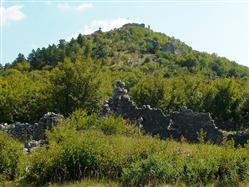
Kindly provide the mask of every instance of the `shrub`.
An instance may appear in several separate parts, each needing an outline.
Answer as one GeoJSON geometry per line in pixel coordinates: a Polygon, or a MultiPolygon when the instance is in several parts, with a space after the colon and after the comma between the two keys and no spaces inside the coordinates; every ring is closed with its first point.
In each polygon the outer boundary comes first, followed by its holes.
{"type": "Polygon", "coordinates": [[[159,153],[160,154],[155,154],[144,160],[136,162],[129,168],[124,169],[122,180],[124,186],[144,186],[149,184],[153,186],[155,186],[161,183],[175,183],[178,181],[183,170],[183,167],[179,158],[177,159],[177,163],[175,162],[176,156],[159,153]]]}
{"type": "Polygon", "coordinates": [[[165,183],[170,184],[168,183],[174,184],[179,182],[188,185],[206,185],[212,183],[224,186],[237,186],[240,181],[248,181],[249,177],[248,173],[249,169],[248,164],[249,160],[246,155],[246,151],[248,155],[248,150],[242,149],[223,148],[211,145],[194,145],[182,144],[179,150],[175,149],[174,151],[164,151],[159,153],[155,153],[146,159],[134,163],[129,167],[124,169],[123,175],[121,180],[124,186],[141,186],[150,185],[154,186],[165,183]],[[191,152],[185,152],[191,147],[191,152]]]}
{"type": "Polygon", "coordinates": [[[21,144],[16,141],[3,132],[1,130],[0,133],[0,181],[3,179],[13,179],[16,174],[17,170],[17,166],[20,158],[21,158],[22,154],[22,148],[21,144]]]}
{"type": "Polygon", "coordinates": [[[49,182],[77,180],[84,178],[89,178],[115,180],[120,181],[125,186],[135,186],[156,185],[165,183],[172,184],[183,183],[187,185],[205,185],[211,183],[218,183],[226,186],[231,184],[236,185],[241,181],[249,181],[249,167],[248,148],[236,148],[229,146],[224,147],[208,144],[183,144],[172,141],[165,141],[149,136],[142,136],[137,134],[127,135],[127,127],[130,125],[125,125],[122,119],[110,116],[100,119],[93,115],[88,116],[82,111],[77,111],[56,128],[47,134],[48,142],[46,146],[38,148],[31,154],[22,166],[20,176],[26,181],[38,183],[45,183],[49,182]]]}
{"type": "Polygon", "coordinates": [[[134,124],[127,122],[125,122],[121,117],[117,117],[110,115],[102,118],[98,118],[96,114],[88,115],[87,114],[84,110],[77,110],[71,114],[70,117],[65,120],[61,123],[60,128],[65,130],[66,128],[71,129],[69,128],[74,129],[78,131],[84,131],[92,129],[99,130],[100,130],[105,134],[107,135],[122,134],[130,136],[131,135],[137,135],[139,134],[139,130],[134,124]]]}
{"type": "Polygon", "coordinates": [[[103,133],[97,130],[89,130],[84,132],[80,132],[72,129],[71,130],[65,129],[67,130],[60,129],[60,131],[54,131],[48,134],[49,143],[47,147],[40,148],[34,151],[30,157],[28,163],[29,172],[23,171],[24,178],[29,181],[35,181],[39,183],[45,183],[51,181],[60,181],[78,179],[88,176],[98,178],[98,177],[119,178],[122,174],[122,169],[126,167],[134,161],[146,158],[156,150],[160,150],[162,146],[159,144],[160,140],[155,140],[150,137],[133,137],[129,138],[121,135],[109,136],[104,135],[103,133]]]}

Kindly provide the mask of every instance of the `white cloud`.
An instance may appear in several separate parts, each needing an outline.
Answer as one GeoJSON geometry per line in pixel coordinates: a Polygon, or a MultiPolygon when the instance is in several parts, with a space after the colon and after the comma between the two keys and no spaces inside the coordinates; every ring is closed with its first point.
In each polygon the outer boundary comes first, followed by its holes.
{"type": "Polygon", "coordinates": [[[93,7],[93,4],[89,3],[82,3],[74,6],[67,4],[69,3],[65,3],[63,4],[58,4],[58,8],[63,11],[83,11],[85,10],[93,7]]]}
{"type": "Polygon", "coordinates": [[[80,33],[86,35],[86,34],[90,34],[96,31],[97,31],[100,27],[103,32],[109,31],[115,28],[118,28],[124,25],[124,24],[131,23],[140,23],[139,21],[131,20],[128,18],[116,18],[118,19],[108,20],[95,20],[91,22],[91,23],[87,25],[82,29],[76,33],[66,38],[67,41],[71,40],[71,38],[76,38],[80,33]]]}
{"type": "Polygon", "coordinates": [[[22,11],[23,6],[19,5],[15,5],[15,6],[6,7],[6,8],[2,6],[0,8],[0,13],[1,17],[0,26],[2,26],[6,24],[8,24],[12,22],[16,22],[21,20],[25,18],[26,16],[22,11]]]}

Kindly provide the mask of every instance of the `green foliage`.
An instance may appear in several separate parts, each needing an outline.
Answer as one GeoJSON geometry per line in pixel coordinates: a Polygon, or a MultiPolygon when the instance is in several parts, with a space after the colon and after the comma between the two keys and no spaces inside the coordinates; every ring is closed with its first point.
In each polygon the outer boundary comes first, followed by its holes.
{"type": "Polygon", "coordinates": [[[122,119],[111,117],[106,117],[108,118],[104,118],[100,120],[98,124],[99,128],[103,131],[103,133],[107,135],[116,134],[120,134],[125,131],[125,125],[123,120],[122,122],[122,119]]]}
{"type": "Polygon", "coordinates": [[[171,141],[165,141],[147,136],[132,136],[128,137],[121,134],[111,135],[106,135],[97,129],[79,130],[67,128],[63,125],[48,134],[48,145],[37,149],[31,154],[27,162],[28,168],[28,172],[23,169],[20,174],[26,182],[43,183],[59,181],[68,181],[85,178],[106,179],[120,181],[125,186],[138,186],[183,183],[189,185],[203,185],[213,183],[219,183],[223,185],[231,184],[235,185],[241,182],[249,180],[249,170],[248,149],[244,148],[220,147],[214,145],[202,144],[197,145],[181,144],[171,141]]]}
{"type": "Polygon", "coordinates": [[[205,106],[204,106],[206,110],[211,112],[219,119],[226,120],[230,119],[236,121],[240,118],[240,110],[239,112],[240,103],[242,103],[242,94],[244,91],[242,87],[235,80],[231,79],[225,79],[223,80],[217,80],[212,82],[212,85],[210,89],[205,93],[206,95],[204,98],[205,102],[205,106]]]}
{"type": "Polygon", "coordinates": [[[126,168],[123,173],[122,180],[124,186],[144,186],[146,185],[155,186],[161,183],[168,183],[172,184],[178,182],[180,177],[179,174],[183,172],[183,166],[179,158],[176,156],[171,155],[171,156],[160,153],[158,154],[154,154],[148,157],[148,158],[141,161],[138,161],[132,164],[130,168],[126,168]],[[175,163],[174,159],[178,158],[177,163],[175,163]]]}
{"type": "Polygon", "coordinates": [[[143,26],[135,24],[129,24],[108,32],[97,31],[90,35],[81,35],[69,42],[60,40],[58,45],[50,45],[46,48],[39,48],[31,52],[26,59],[21,53],[13,63],[0,68],[0,121],[8,122],[19,121],[35,121],[46,112],[50,110],[67,116],[77,109],[85,109],[88,114],[98,111],[104,100],[110,97],[114,80],[121,79],[125,82],[132,98],[140,105],[149,104],[154,107],[160,107],[166,112],[177,110],[184,104],[195,111],[201,111],[210,112],[216,121],[229,123],[233,129],[243,127],[242,119],[248,110],[248,106],[245,101],[248,97],[249,89],[249,69],[223,57],[194,50],[179,40],[151,30],[143,26]]]}
{"type": "Polygon", "coordinates": [[[17,171],[17,167],[19,160],[23,155],[22,150],[22,145],[10,137],[6,134],[1,131],[0,132],[0,181],[8,179],[13,179],[15,176],[17,171]]]}
{"type": "Polygon", "coordinates": [[[50,97],[51,90],[50,89],[50,83],[47,78],[45,71],[42,75],[36,72],[33,72],[29,74],[21,74],[18,70],[8,71],[8,75],[4,77],[0,77],[0,121],[4,122],[25,121],[34,121],[38,119],[46,112],[50,109],[50,103],[51,102],[50,97]]]}
{"type": "Polygon", "coordinates": [[[142,79],[132,88],[130,93],[138,105],[142,106],[144,104],[148,104],[154,107],[158,106],[158,108],[165,98],[167,92],[165,86],[164,81],[162,78],[158,77],[151,77],[147,76],[149,77],[145,77],[142,79]]]}
{"type": "Polygon", "coordinates": [[[98,78],[98,71],[99,73],[98,67],[90,62],[84,63],[77,61],[73,65],[70,60],[71,59],[66,59],[64,63],[62,63],[57,67],[53,69],[51,77],[52,91],[53,89],[52,95],[54,106],[54,110],[63,114],[68,115],[77,109],[84,109],[91,113],[92,112],[97,111],[100,104],[101,99],[99,93],[100,80],[98,78]]]}
{"type": "Polygon", "coordinates": [[[54,129],[55,132],[49,135],[53,138],[51,139],[56,139],[59,141],[68,135],[63,135],[67,130],[71,131],[74,130],[81,131],[94,130],[98,130],[102,131],[105,135],[113,135],[122,134],[128,136],[135,136],[139,134],[139,131],[137,127],[136,127],[132,124],[125,122],[122,118],[118,117],[112,116],[111,115],[103,118],[97,117],[96,113],[88,116],[86,111],[80,110],[76,110],[66,119],[60,124],[60,128],[58,128],[54,129]]]}
{"type": "Polygon", "coordinates": [[[200,144],[201,142],[202,144],[206,142],[206,133],[205,130],[204,132],[202,128],[198,133],[197,131],[197,138],[200,144]]]}
{"type": "MultiPolygon", "coordinates": [[[[66,138],[60,140],[50,137],[49,143],[48,147],[41,148],[35,151],[31,156],[29,160],[29,172],[24,173],[25,180],[41,183],[52,181],[60,181],[78,179],[88,176],[97,178],[107,176],[110,178],[118,178],[122,172],[122,168],[126,167],[131,162],[142,158],[149,155],[151,151],[160,147],[156,147],[154,142],[152,147],[151,138],[146,137],[142,138],[129,138],[122,136],[105,136],[102,132],[90,130],[83,133],[81,133],[74,130],[71,131],[67,130],[63,132],[65,138],[65,133],[67,134],[66,138]],[[141,146],[137,147],[140,142],[141,146]]],[[[56,135],[58,138],[58,131],[56,131],[56,135]]]]}
{"type": "Polygon", "coordinates": [[[143,186],[149,184],[153,186],[164,183],[168,184],[182,183],[195,186],[206,185],[212,183],[217,183],[223,186],[231,185],[236,186],[240,180],[248,180],[249,174],[244,170],[248,165],[248,159],[246,159],[246,150],[238,149],[239,150],[225,149],[208,145],[199,145],[197,146],[192,146],[189,150],[184,146],[180,150],[173,152],[168,151],[167,153],[160,152],[153,155],[144,160],[136,162],[129,168],[125,169],[122,180],[125,186],[143,186]]]}
{"type": "MultiPolygon", "coordinates": [[[[124,186],[146,186],[144,185],[157,186],[163,184],[185,184],[188,186],[195,185],[200,186],[214,183],[220,186],[224,186],[231,185],[236,186],[241,182],[249,182],[249,169],[248,146],[235,148],[226,142],[223,147],[209,144],[188,144],[162,140],[148,136],[143,136],[138,134],[134,127],[124,123],[122,119],[110,116],[103,118],[98,118],[95,114],[89,115],[81,110],[76,110],[70,117],[66,119],[56,128],[47,132],[47,144],[34,150],[30,155],[22,155],[22,146],[7,135],[0,132],[0,174],[3,179],[12,179],[15,177],[25,184],[33,183],[34,185],[52,182],[63,182],[88,178],[93,178],[97,180],[108,180],[120,182],[124,186]]],[[[204,134],[200,133],[200,140],[204,140],[204,134]]]]}

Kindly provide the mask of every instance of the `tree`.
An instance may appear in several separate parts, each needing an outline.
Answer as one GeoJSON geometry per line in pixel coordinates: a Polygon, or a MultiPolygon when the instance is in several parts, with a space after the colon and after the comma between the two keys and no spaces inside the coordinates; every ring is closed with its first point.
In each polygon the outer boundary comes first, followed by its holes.
{"type": "Polygon", "coordinates": [[[17,69],[18,70],[22,72],[25,72],[30,70],[31,66],[29,62],[27,60],[23,54],[19,53],[18,56],[14,61],[11,66],[11,68],[17,69]]]}
{"type": "Polygon", "coordinates": [[[207,111],[212,112],[212,113],[217,119],[222,120],[231,120],[235,122],[239,120],[239,109],[241,101],[240,94],[241,90],[240,86],[235,80],[231,79],[216,79],[218,80],[213,81],[208,90],[206,91],[204,101],[204,106],[207,111]]]}
{"type": "Polygon", "coordinates": [[[64,62],[62,63],[52,71],[51,80],[53,95],[53,102],[54,110],[67,116],[77,109],[83,109],[90,113],[98,110],[100,102],[100,92],[99,94],[100,81],[98,78],[99,68],[90,61],[82,63],[76,60],[75,64],[71,63],[70,59],[66,58],[64,62]]]}
{"type": "Polygon", "coordinates": [[[17,58],[13,61],[12,65],[15,65],[19,63],[27,62],[26,58],[25,57],[22,53],[19,53],[17,58]]]}
{"type": "Polygon", "coordinates": [[[44,73],[39,74],[35,72],[32,72],[32,77],[30,73],[30,75],[26,75],[22,73],[15,69],[10,69],[8,74],[3,78],[0,77],[0,122],[12,122],[16,121],[25,122],[33,122],[38,120],[42,115],[50,110],[51,97],[50,90],[50,84],[46,78],[46,74],[44,73]]]}
{"type": "Polygon", "coordinates": [[[145,104],[151,105],[153,107],[159,107],[162,101],[164,100],[166,91],[163,79],[158,77],[145,77],[142,79],[132,88],[130,93],[132,97],[136,102],[137,104],[141,106],[145,104]]]}

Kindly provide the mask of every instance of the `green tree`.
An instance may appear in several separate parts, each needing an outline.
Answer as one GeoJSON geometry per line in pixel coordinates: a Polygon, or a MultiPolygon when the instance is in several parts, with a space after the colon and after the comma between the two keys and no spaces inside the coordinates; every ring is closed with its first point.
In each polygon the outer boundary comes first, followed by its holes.
{"type": "Polygon", "coordinates": [[[209,87],[205,94],[204,103],[204,107],[207,111],[212,112],[214,116],[218,119],[223,120],[227,120],[238,121],[239,119],[239,108],[241,101],[241,97],[240,93],[242,89],[241,90],[240,86],[235,80],[231,79],[218,79],[214,81],[213,81],[209,87]]]}
{"type": "Polygon", "coordinates": [[[17,70],[12,69],[4,78],[0,78],[0,121],[5,122],[15,122],[13,121],[30,122],[37,121],[42,115],[50,110],[51,97],[50,90],[50,84],[46,77],[46,72],[41,73],[43,77],[34,71],[32,74],[27,75],[23,74],[17,70]]]}
{"type": "Polygon", "coordinates": [[[137,104],[141,106],[145,104],[151,105],[153,107],[160,107],[162,103],[166,96],[165,93],[167,93],[166,90],[165,86],[164,81],[162,78],[149,76],[143,78],[131,89],[130,93],[132,97],[135,100],[137,104]]]}
{"type": "Polygon", "coordinates": [[[54,110],[63,114],[68,115],[77,109],[84,109],[88,112],[93,112],[97,110],[99,106],[100,98],[100,94],[99,89],[101,81],[98,78],[99,70],[98,66],[89,61],[83,63],[76,60],[75,64],[71,63],[70,59],[67,58],[63,63],[59,64],[59,66],[53,69],[51,77],[52,90],[53,94],[53,102],[54,110]]]}

